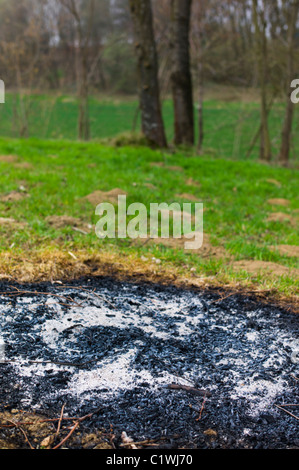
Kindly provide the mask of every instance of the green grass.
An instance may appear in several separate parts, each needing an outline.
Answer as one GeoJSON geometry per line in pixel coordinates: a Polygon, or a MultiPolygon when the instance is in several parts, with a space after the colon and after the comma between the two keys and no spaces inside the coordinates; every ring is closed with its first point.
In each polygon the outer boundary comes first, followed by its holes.
{"type": "MultiPolygon", "coordinates": [[[[0,225],[0,253],[22,253],[26,256],[44,248],[55,247],[66,252],[80,250],[91,252],[106,250],[115,250],[122,254],[159,258],[162,263],[175,265],[189,272],[192,267],[198,275],[222,277],[237,282],[245,281],[250,277],[247,272],[235,273],[229,263],[218,257],[202,257],[195,253],[188,254],[182,250],[174,250],[161,246],[134,246],[129,239],[99,240],[93,231],[87,235],[75,231],[70,227],[56,229],[47,224],[46,217],[53,215],[69,215],[79,218],[85,223],[95,224],[98,220],[93,206],[82,198],[96,190],[108,191],[117,187],[128,192],[127,203],[140,202],[148,207],[151,202],[179,202],[176,194],[189,193],[204,202],[204,232],[209,234],[212,243],[225,249],[236,260],[246,259],[270,261],[292,268],[298,268],[298,258],[283,256],[270,249],[271,245],[299,245],[299,230],[289,223],[267,222],[268,215],[273,212],[285,212],[294,218],[298,217],[298,171],[267,166],[255,162],[226,160],[221,158],[188,156],[181,150],[174,154],[152,150],[146,147],[110,147],[95,142],[83,143],[61,140],[57,141],[36,139],[25,140],[0,138],[0,155],[17,155],[19,162],[32,164],[30,168],[23,168],[13,163],[0,162],[0,196],[24,186],[30,196],[15,202],[0,202],[0,217],[12,218],[29,223],[24,229],[11,229],[0,225]],[[290,201],[289,206],[273,208],[266,201],[273,198],[284,198],[290,201]],[[190,178],[201,184],[200,188],[185,183],[190,178]],[[165,167],[152,167],[152,162],[164,162],[165,167]],[[167,166],[181,166],[181,171],[168,170],[167,166]],[[147,188],[147,183],[151,184],[157,189],[147,188]],[[280,186],[268,181],[272,179],[276,181],[280,186]]],[[[298,280],[291,276],[283,276],[274,287],[286,293],[294,292],[298,285],[298,280]]],[[[251,276],[253,282],[262,283],[267,279],[256,274],[251,276]]]]}
{"type": "MultiPolygon", "coordinates": [[[[208,95],[204,105],[204,121],[205,129],[204,152],[222,158],[228,158],[236,160],[244,160],[251,142],[259,126],[260,119],[258,99],[252,102],[243,101],[228,101],[208,95]]],[[[49,95],[35,94],[24,97],[30,105],[29,118],[29,137],[44,139],[62,139],[77,140],[77,100],[71,96],[49,95]]],[[[134,118],[138,104],[135,98],[120,99],[108,97],[92,97],[89,104],[92,139],[101,139],[114,138],[120,134],[132,131],[134,118]]],[[[18,97],[8,92],[6,96],[6,104],[0,107],[0,136],[19,137],[19,126],[15,111],[20,109],[18,97]]],[[[277,155],[279,150],[281,129],[284,112],[284,104],[276,103],[271,111],[269,121],[274,159],[277,155]]],[[[171,100],[165,100],[163,106],[163,113],[166,131],[169,142],[173,141],[173,110],[171,100]]],[[[298,105],[296,112],[293,135],[292,153],[291,158],[298,161],[299,146],[298,129],[298,105]]],[[[256,144],[249,159],[258,159],[259,148],[256,144]]],[[[197,112],[195,107],[194,111],[196,121],[195,126],[197,130],[197,112]]],[[[140,126],[140,119],[137,119],[137,131],[140,126]]]]}

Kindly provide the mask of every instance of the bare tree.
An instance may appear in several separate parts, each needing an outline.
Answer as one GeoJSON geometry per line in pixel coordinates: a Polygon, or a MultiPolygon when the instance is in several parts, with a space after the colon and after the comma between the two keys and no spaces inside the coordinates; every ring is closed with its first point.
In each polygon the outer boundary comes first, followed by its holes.
{"type": "Polygon", "coordinates": [[[197,149],[199,153],[201,152],[204,138],[204,124],[203,113],[204,91],[204,16],[207,5],[207,0],[201,0],[203,1],[193,3],[193,20],[191,23],[191,35],[193,48],[193,52],[196,66],[197,80],[198,106],[198,138],[197,149]]]}
{"type": "Polygon", "coordinates": [[[279,158],[280,163],[287,166],[289,161],[291,138],[294,109],[294,105],[290,98],[290,85],[294,77],[294,53],[296,37],[296,28],[299,10],[299,1],[297,0],[290,1],[284,0],[283,3],[283,7],[285,11],[286,21],[288,27],[287,40],[287,61],[286,84],[287,90],[286,97],[287,97],[284,121],[282,131],[282,137],[279,158]]]}
{"type": "Polygon", "coordinates": [[[78,0],[60,0],[62,5],[64,6],[71,15],[75,23],[76,37],[76,60],[77,82],[77,90],[79,102],[78,131],[78,135],[79,139],[89,140],[90,134],[90,125],[88,105],[89,93],[89,84],[88,75],[89,71],[88,60],[88,54],[90,46],[95,12],[95,0],[88,0],[87,16],[83,17],[78,0]]]}
{"type": "Polygon", "coordinates": [[[154,36],[152,7],[150,0],[130,0],[130,9],[134,27],[135,47],[138,61],[139,97],[141,111],[142,131],[151,144],[160,147],[166,147],[167,145],[161,109],[159,84],[158,79],[158,63],[156,45],[154,36]]]}
{"type": "Polygon", "coordinates": [[[272,156],[271,153],[271,146],[268,122],[267,88],[268,66],[268,54],[266,30],[267,24],[265,14],[265,0],[263,0],[263,3],[259,9],[258,0],[252,0],[252,7],[253,21],[255,30],[256,52],[260,90],[260,97],[261,101],[260,106],[261,121],[260,144],[260,159],[267,162],[271,161],[272,156]]]}
{"type": "Polygon", "coordinates": [[[14,86],[13,111],[13,130],[21,137],[29,137],[30,131],[29,117],[32,110],[32,100],[31,93],[34,88],[39,86],[42,80],[40,72],[42,51],[43,25],[43,2],[38,3],[34,0],[11,0],[11,3],[4,2],[0,3],[1,13],[6,17],[1,29],[0,44],[1,64],[5,72],[5,80],[7,83],[12,79],[14,86]]]}
{"type": "Polygon", "coordinates": [[[192,0],[171,0],[171,39],[170,43],[172,58],[172,72],[171,77],[173,100],[174,104],[175,136],[174,140],[176,144],[185,144],[194,145],[194,120],[193,101],[192,80],[190,66],[190,45],[189,41],[190,23],[191,8],[192,0]]]}

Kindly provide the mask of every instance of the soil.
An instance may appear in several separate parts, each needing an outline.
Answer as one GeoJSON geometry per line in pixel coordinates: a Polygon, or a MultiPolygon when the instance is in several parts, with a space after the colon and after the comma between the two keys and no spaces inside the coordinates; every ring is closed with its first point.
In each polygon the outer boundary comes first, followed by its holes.
{"type": "Polygon", "coordinates": [[[118,196],[121,195],[126,195],[127,197],[127,192],[123,191],[124,190],[117,188],[115,188],[107,192],[102,191],[98,190],[84,197],[83,200],[87,200],[89,202],[93,205],[96,206],[101,203],[105,203],[106,202],[114,204],[118,202],[118,196]]]}
{"type": "Polygon", "coordinates": [[[52,226],[58,229],[64,227],[71,226],[75,229],[77,229],[83,233],[90,233],[90,232],[92,228],[91,224],[84,223],[81,219],[65,215],[58,216],[54,215],[55,216],[50,216],[46,218],[46,221],[52,226]]]}
{"type": "Polygon", "coordinates": [[[153,162],[149,165],[152,167],[155,167],[168,169],[172,171],[178,171],[183,172],[184,170],[185,169],[181,167],[176,165],[167,165],[163,162],[153,162]]]}
{"type": "Polygon", "coordinates": [[[5,202],[16,202],[25,198],[29,197],[29,196],[26,192],[22,191],[23,192],[17,191],[11,191],[10,193],[3,195],[0,196],[0,201],[5,202]]]}
{"type": "MultiPolygon", "coordinates": [[[[23,448],[38,449],[50,449],[67,435],[69,430],[65,430],[66,426],[64,419],[58,433],[57,428],[60,416],[56,418],[50,418],[46,415],[15,409],[11,409],[6,411],[0,412],[0,431],[2,427],[2,437],[0,432],[0,449],[18,449],[23,448]]],[[[79,441],[81,449],[111,449],[113,448],[109,441],[110,436],[106,436],[98,430],[91,433],[82,433],[78,439],[78,434],[72,438],[70,442],[75,443],[79,441]]],[[[66,423],[74,425],[75,420],[67,420],[66,423]]]]}
{"type": "Polygon", "coordinates": [[[171,166],[166,166],[166,168],[172,171],[176,171],[183,172],[184,170],[185,169],[179,166],[173,165],[169,165],[171,166]]]}
{"type": "Polygon", "coordinates": [[[254,274],[256,273],[261,274],[263,271],[267,271],[274,275],[279,276],[294,274],[292,275],[299,275],[299,269],[293,268],[289,268],[286,266],[281,265],[277,263],[255,260],[241,260],[233,263],[233,268],[237,270],[245,270],[250,273],[254,274]]]}
{"type": "Polygon", "coordinates": [[[291,223],[294,226],[298,224],[298,222],[296,218],[288,214],[281,212],[276,212],[271,214],[270,214],[267,219],[267,222],[291,223]]]}
{"type": "Polygon", "coordinates": [[[27,223],[23,222],[19,222],[12,218],[6,218],[0,217],[0,226],[2,225],[15,228],[16,227],[23,227],[27,225],[27,223]]]}
{"type": "Polygon", "coordinates": [[[20,162],[14,163],[14,166],[18,168],[27,170],[27,169],[29,170],[34,168],[34,167],[31,163],[27,162],[23,161],[25,162],[20,162]]]}
{"type": "Polygon", "coordinates": [[[270,205],[286,206],[285,207],[289,206],[290,202],[289,200],[281,198],[273,198],[275,199],[270,199],[266,202],[270,205]]]}
{"type": "Polygon", "coordinates": [[[270,246],[269,248],[274,251],[278,251],[280,255],[284,256],[295,257],[299,257],[299,246],[295,245],[276,245],[274,246],[270,246]]]}
{"type": "Polygon", "coordinates": [[[16,163],[14,162],[18,161],[18,157],[14,155],[0,155],[0,161],[6,163],[16,163]]]}
{"type": "Polygon", "coordinates": [[[158,188],[151,183],[144,183],[144,186],[148,188],[149,189],[155,190],[158,188]]]}
{"type": "Polygon", "coordinates": [[[194,195],[186,193],[182,193],[184,194],[176,194],[175,197],[180,199],[184,199],[189,202],[189,201],[196,202],[201,202],[201,200],[197,197],[194,195]]]}
{"type": "Polygon", "coordinates": [[[282,184],[278,181],[274,179],[267,179],[266,181],[267,183],[275,185],[276,187],[281,188],[282,186],[282,184]]]}
{"type": "Polygon", "coordinates": [[[163,162],[153,162],[149,164],[151,165],[149,166],[154,167],[159,167],[157,168],[165,167],[165,163],[163,162]]]}
{"type": "Polygon", "coordinates": [[[194,186],[200,188],[201,186],[201,184],[200,183],[196,181],[191,178],[188,178],[185,182],[186,185],[189,186],[194,186]]]}

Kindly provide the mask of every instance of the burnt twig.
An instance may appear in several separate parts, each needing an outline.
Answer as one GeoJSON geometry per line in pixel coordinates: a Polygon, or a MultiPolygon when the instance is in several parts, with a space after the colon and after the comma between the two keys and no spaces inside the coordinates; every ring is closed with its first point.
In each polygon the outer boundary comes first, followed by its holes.
{"type": "Polygon", "coordinates": [[[199,417],[195,420],[198,421],[201,419],[201,418],[205,403],[207,398],[207,397],[205,393],[203,400],[201,408],[199,413],[199,417]]]}
{"type": "Polygon", "coordinates": [[[201,389],[197,389],[197,388],[184,385],[174,384],[170,384],[166,386],[168,387],[167,388],[171,390],[181,390],[185,391],[194,395],[197,395],[209,397],[211,396],[211,393],[208,391],[201,389]]]}
{"type": "Polygon", "coordinates": [[[295,415],[289,411],[285,409],[281,406],[277,405],[275,405],[276,407],[288,414],[298,420],[299,420],[299,417],[295,415]]]}

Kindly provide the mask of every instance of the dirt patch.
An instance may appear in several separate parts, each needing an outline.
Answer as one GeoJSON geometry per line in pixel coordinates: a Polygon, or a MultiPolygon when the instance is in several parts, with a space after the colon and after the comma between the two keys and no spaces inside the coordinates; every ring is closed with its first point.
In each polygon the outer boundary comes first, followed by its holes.
{"type": "Polygon", "coordinates": [[[286,207],[290,205],[290,201],[286,199],[280,198],[273,198],[275,199],[270,199],[266,202],[270,205],[279,206],[284,206],[286,207]]]}
{"type": "Polygon", "coordinates": [[[288,214],[281,212],[277,212],[270,214],[266,220],[269,222],[289,223],[294,226],[298,223],[297,219],[288,214]]]}
{"type": "Polygon", "coordinates": [[[144,183],[144,186],[148,188],[149,189],[155,190],[158,188],[151,183],[144,183]]]}
{"type": "Polygon", "coordinates": [[[16,168],[28,170],[33,169],[34,167],[31,163],[27,162],[18,162],[20,163],[15,163],[14,165],[16,168]]]}
{"type": "Polygon", "coordinates": [[[178,171],[183,172],[184,170],[185,169],[179,166],[173,165],[170,166],[166,166],[166,168],[172,171],[178,171]]]}
{"type": "Polygon", "coordinates": [[[185,169],[180,166],[174,165],[167,165],[163,162],[153,162],[149,165],[152,167],[164,168],[173,171],[178,171],[183,172],[184,170],[185,169]]]}
{"type": "Polygon", "coordinates": [[[157,168],[165,167],[165,163],[163,162],[153,162],[149,164],[151,165],[149,166],[154,167],[159,167],[157,168]]]}
{"type": "Polygon", "coordinates": [[[65,215],[58,216],[54,215],[55,216],[50,216],[46,218],[46,221],[53,227],[57,229],[64,228],[62,227],[72,226],[73,228],[85,233],[90,233],[91,229],[92,229],[92,225],[90,224],[83,223],[81,219],[65,215]]]}
{"type": "Polygon", "coordinates": [[[1,449],[9,449],[22,447],[22,441],[24,441],[24,447],[31,448],[41,444],[47,437],[55,432],[55,428],[51,422],[45,422],[45,417],[34,413],[24,412],[12,408],[11,411],[5,411],[0,413],[0,425],[2,437],[0,441],[1,449]]]}
{"type": "Polygon", "coordinates": [[[194,195],[186,193],[181,193],[183,194],[176,194],[175,197],[181,199],[187,200],[188,201],[197,202],[201,202],[198,197],[197,197],[194,195]]]}
{"type": "Polygon", "coordinates": [[[96,191],[84,197],[83,200],[85,200],[91,203],[92,205],[97,206],[98,204],[108,202],[113,204],[118,202],[118,196],[123,195],[127,196],[129,194],[128,193],[119,188],[115,188],[111,190],[107,192],[106,192],[99,190],[96,191]]]}
{"type": "Polygon", "coordinates": [[[15,191],[12,191],[7,194],[0,196],[0,201],[5,202],[16,202],[24,199],[26,198],[30,195],[23,191],[22,192],[14,190],[15,191]]]}
{"type": "Polygon", "coordinates": [[[200,183],[196,181],[191,178],[188,178],[185,182],[186,185],[189,186],[194,186],[200,188],[201,186],[201,184],[200,183]]]}
{"type": "Polygon", "coordinates": [[[291,257],[299,257],[299,246],[295,245],[278,245],[276,246],[272,246],[268,247],[273,251],[277,251],[283,256],[285,255],[291,257]]]}
{"type": "Polygon", "coordinates": [[[274,179],[267,179],[266,182],[270,184],[274,185],[279,188],[283,187],[282,186],[282,184],[278,181],[274,179]]]}
{"type": "Polygon", "coordinates": [[[65,215],[60,215],[62,216],[53,215],[55,216],[47,216],[46,220],[50,225],[56,228],[62,228],[66,226],[76,226],[81,223],[80,219],[73,217],[65,215]]]}
{"type": "Polygon", "coordinates": [[[15,228],[16,227],[24,227],[28,224],[25,222],[21,222],[14,220],[16,219],[10,218],[6,218],[0,217],[0,226],[5,226],[9,227],[10,226],[15,228]]]}
{"type": "Polygon", "coordinates": [[[18,159],[18,157],[14,155],[0,155],[0,162],[9,163],[15,163],[18,159]]]}
{"type": "Polygon", "coordinates": [[[262,272],[266,272],[273,275],[278,276],[299,275],[299,269],[294,268],[290,268],[286,266],[281,265],[277,263],[255,260],[241,260],[233,263],[233,268],[237,270],[244,270],[251,274],[261,274],[262,272]]]}
{"type": "MultiPolygon", "coordinates": [[[[47,449],[63,447],[59,443],[66,438],[70,431],[70,423],[73,427],[77,421],[68,416],[64,415],[52,418],[31,412],[27,412],[15,409],[8,411],[0,412],[0,427],[1,431],[0,444],[0,449],[47,449]]],[[[111,449],[112,447],[108,442],[108,437],[103,437],[103,433],[96,431],[91,434],[82,432],[78,438],[79,426],[76,426],[77,433],[70,438],[63,446],[64,449],[71,445],[75,447],[79,445],[82,449],[111,449]]]]}

